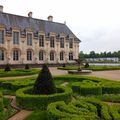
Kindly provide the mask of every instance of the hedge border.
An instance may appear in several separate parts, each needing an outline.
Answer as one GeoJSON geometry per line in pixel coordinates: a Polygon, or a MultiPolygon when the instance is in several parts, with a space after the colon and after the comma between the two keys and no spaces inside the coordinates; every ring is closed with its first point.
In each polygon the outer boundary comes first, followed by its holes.
{"type": "Polygon", "coordinates": [[[29,87],[23,88],[16,91],[16,97],[17,105],[22,108],[32,110],[45,110],[47,107],[49,103],[59,101],[65,101],[67,103],[71,101],[72,95],[72,89],[68,87],[57,87],[57,89],[61,91],[61,90],[65,92],[59,93],[57,93],[49,95],[37,95],[27,94],[28,90],[29,92],[31,91],[33,87],[31,86],[29,87]]]}

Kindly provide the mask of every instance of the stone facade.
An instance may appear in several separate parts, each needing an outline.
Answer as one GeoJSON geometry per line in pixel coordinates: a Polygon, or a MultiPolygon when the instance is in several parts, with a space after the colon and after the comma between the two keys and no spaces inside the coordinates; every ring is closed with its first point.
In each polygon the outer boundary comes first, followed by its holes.
{"type": "MultiPolygon", "coordinates": [[[[79,46],[80,40],[71,32],[68,34],[65,33],[65,30],[58,32],[57,29],[62,26],[62,27],[66,27],[63,29],[69,28],[64,24],[56,23],[52,22],[54,21],[45,21],[45,23],[49,24],[49,22],[54,26],[54,23],[56,28],[57,25],[59,27],[54,31],[52,30],[48,32],[47,33],[45,29],[41,30],[39,30],[33,29],[32,25],[24,28],[19,26],[21,25],[23,21],[21,20],[17,25],[17,21],[14,25],[3,22],[0,19],[0,64],[8,64],[6,63],[14,64],[31,64],[54,63],[70,63],[75,61],[72,59],[76,59],[78,58],[79,50],[79,46]]],[[[17,16],[15,16],[10,14],[4,13],[8,15],[13,19],[12,16],[17,19],[17,16]]],[[[34,19],[32,18],[27,17],[23,19],[32,19],[34,22],[34,19]]],[[[21,19],[24,17],[20,16],[19,15],[19,19],[21,19]]],[[[1,11],[0,14],[3,14],[1,11]]],[[[6,19],[8,18],[3,18],[6,19]]]]}

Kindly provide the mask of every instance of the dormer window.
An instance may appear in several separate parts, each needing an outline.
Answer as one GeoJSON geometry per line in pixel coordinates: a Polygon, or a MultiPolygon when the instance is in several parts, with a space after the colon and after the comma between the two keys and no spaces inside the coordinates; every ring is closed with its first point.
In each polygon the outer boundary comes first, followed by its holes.
{"type": "Polygon", "coordinates": [[[4,42],[4,30],[0,30],[0,44],[3,44],[4,42]]]}

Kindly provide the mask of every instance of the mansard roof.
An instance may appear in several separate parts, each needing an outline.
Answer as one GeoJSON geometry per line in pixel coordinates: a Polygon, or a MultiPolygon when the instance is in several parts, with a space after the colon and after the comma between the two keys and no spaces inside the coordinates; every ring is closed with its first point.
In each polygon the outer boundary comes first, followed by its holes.
{"type": "Polygon", "coordinates": [[[23,30],[27,28],[33,28],[31,29],[35,32],[39,31],[43,31],[46,33],[44,34],[49,34],[51,32],[55,33],[59,35],[60,33],[64,33],[66,36],[73,35],[76,39],[76,40],[80,41],[73,33],[65,24],[55,22],[49,21],[38,19],[33,18],[29,17],[26,17],[12,14],[0,12],[0,24],[4,24],[5,25],[7,29],[15,27],[19,27],[22,31],[23,30]]]}

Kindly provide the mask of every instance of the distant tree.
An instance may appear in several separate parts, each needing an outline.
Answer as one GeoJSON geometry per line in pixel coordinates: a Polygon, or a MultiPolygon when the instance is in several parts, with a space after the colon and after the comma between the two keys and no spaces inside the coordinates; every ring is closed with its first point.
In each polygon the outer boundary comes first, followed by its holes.
{"type": "Polygon", "coordinates": [[[35,94],[51,94],[56,93],[56,88],[54,83],[53,80],[52,76],[46,64],[44,64],[41,71],[38,76],[34,85],[33,92],[35,94]]]}
{"type": "Polygon", "coordinates": [[[4,71],[9,72],[7,71],[11,71],[10,64],[6,64],[5,67],[4,71]]]}

